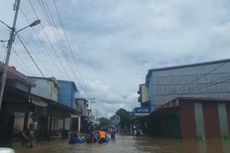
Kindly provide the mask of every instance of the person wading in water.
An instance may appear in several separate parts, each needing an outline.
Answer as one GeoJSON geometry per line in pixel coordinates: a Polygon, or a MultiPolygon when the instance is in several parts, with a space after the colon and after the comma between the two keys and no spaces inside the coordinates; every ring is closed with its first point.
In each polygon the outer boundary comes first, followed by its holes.
{"type": "Polygon", "coordinates": [[[35,139],[34,132],[34,124],[31,123],[29,127],[30,128],[22,132],[22,144],[27,143],[27,147],[29,148],[33,148],[35,145],[36,137],[35,139]]]}
{"type": "Polygon", "coordinates": [[[101,129],[98,133],[99,137],[99,143],[103,143],[106,142],[106,132],[102,130],[101,129]]]}

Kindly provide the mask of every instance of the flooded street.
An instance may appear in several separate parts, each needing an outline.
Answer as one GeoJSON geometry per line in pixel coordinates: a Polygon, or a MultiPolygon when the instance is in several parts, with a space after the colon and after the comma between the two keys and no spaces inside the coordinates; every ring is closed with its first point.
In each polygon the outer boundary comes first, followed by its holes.
{"type": "Polygon", "coordinates": [[[61,140],[53,140],[49,142],[39,142],[35,148],[29,149],[25,149],[20,147],[16,147],[16,153],[74,153],[230,153],[230,141],[228,140],[220,141],[222,140],[186,140],[164,139],[158,139],[146,137],[121,136],[119,136],[118,134],[116,141],[112,141],[107,144],[78,144],[68,145],[67,141],[61,140]]]}

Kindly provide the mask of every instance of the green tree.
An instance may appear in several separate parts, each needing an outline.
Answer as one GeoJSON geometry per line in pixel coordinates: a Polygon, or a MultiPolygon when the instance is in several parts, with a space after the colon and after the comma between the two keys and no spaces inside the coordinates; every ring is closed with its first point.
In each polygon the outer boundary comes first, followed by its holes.
{"type": "Polygon", "coordinates": [[[131,113],[126,110],[122,108],[120,108],[116,113],[116,115],[120,116],[120,125],[121,129],[125,128],[126,126],[128,129],[133,122],[134,121],[133,116],[131,113]]]}
{"type": "Polygon", "coordinates": [[[99,118],[97,119],[100,123],[101,126],[109,126],[110,122],[110,120],[104,117],[99,118]]]}

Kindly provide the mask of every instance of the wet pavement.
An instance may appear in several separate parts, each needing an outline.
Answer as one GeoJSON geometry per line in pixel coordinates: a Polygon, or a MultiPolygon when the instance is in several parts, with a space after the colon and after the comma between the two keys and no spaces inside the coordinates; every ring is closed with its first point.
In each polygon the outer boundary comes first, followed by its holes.
{"type": "Polygon", "coordinates": [[[31,149],[27,149],[17,146],[16,146],[16,153],[230,153],[230,140],[215,140],[217,139],[209,140],[190,140],[168,139],[158,139],[147,137],[122,136],[121,136],[117,135],[117,139],[107,144],[73,144],[69,145],[66,140],[53,140],[49,142],[39,142],[35,147],[31,149]]]}

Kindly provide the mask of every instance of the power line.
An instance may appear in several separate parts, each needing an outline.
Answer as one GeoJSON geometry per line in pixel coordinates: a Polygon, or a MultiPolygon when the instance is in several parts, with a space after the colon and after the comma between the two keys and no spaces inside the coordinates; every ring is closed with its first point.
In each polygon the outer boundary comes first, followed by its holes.
{"type": "MultiPolygon", "coordinates": [[[[58,68],[53,59],[51,53],[50,55],[50,50],[46,48],[46,47],[39,37],[36,35],[34,29],[32,28],[31,30],[35,39],[37,39],[41,46],[43,47],[44,51],[47,50],[47,52],[46,52],[52,63],[61,75],[63,74],[59,68],[58,68]]],[[[22,8],[20,8],[20,10],[22,13],[28,24],[30,24],[30,22],[28,18],[22,8]]]]}
{"type": "MultiPolygon", "coordinates": [[[[197,81],[200,80],[200,79],[205,77],[216,70],[225,65],[227,63],[223,63],[221,64],[216,67],[212,69],[206,73],[200,76],[199,76],[193,80],[189,82],[189,84],[197,81]]],[[[184,89],[186,86],[189,87],[186,85],[182,87],[183,88],[178,90],[180,90],[184,89]]]]}
{"type": "MultiPolygon", "coordinates": [[[[50,10],[45,0],[43,4],[43,1],[42,0],[38,0],[42,2],[41,3],[46,11],[47,14],[49,14],[48,16],[50,23],[54,25],[54,31],[57,36],[57,39],[59,46],[63,53],[66,57],[68,60],[65,62],[68,64],[70,64],[70,69],[72,73],[74,79],[76,76],[76,82],[78,79],[76,74],[75,76],[75,72],[72,68],[72,65],[75,65],[73,64],[75,63],[72,64],[72,60],[71,59],[69,55],[68,54],[68,50],[64,44],[64,43],[61,38],[59,31],[57,29],[57,25],[56,25],[51,12],[50,11],[50,10]]],[[[66,34],[63,27],[64,36],[66,37],[66,34]]],[[[60,17],[59,15],[58,13],[58,17],[60,17]]],[[[82,85],[80,84],[79,84],[80,86],[82,85]]],[[[82,89],[84,89],[83,87],[82,89]]],[[[62,25],[62,22],[61,23],[62,25]]]]}
{"type": "Polygon", "coordinates": [[[215,85],[222,83],[224,83],[224,82],[229,80],[230,79],[230,75],[227,76],[223,77],[222,77],[213,81],[211,81],[207,83],[205,84],[207,85],[202,85],[195,88],[192,90],[198,90],[209,87],[215,85]]]}
{"type": "MultiPolygon", "coordinates": [[[[42,71],[41,70],[38,65],[35,61],[34,59],[27,48],[25,44],[20,37],[20,35],[18,34],[16,35],[23,47],[26,51],[32,61],[42,76],[42,77],[47,81],[47,83],[50,87],[52,90],[52,84],[51,86],[49,82],[48,82],[49,81],[44,78],[46,78],[42,71]]],[[[55,94],[58,95],[56,91],[55,90],[55,94]]]]}
{"type": "Polygon", "coordinates": [[[64,25],[62,21],[61,16],[59,12],[57,7],[56,2],[55,0],[53,0],[53,1],[55,8],[56,11],[60,22],[61,24],[61,26],[63,30],[66,42],[67,42],[68,48],[69,48],[75,64],[77,68],[78,74],[79,72],[80,78],[81,78],[86,89],[86,90],[85,93],[87,94],[86,92],[88,92],[88,88],[81,74],[78,63],[75,57],[72,49],[67,35],[65,31],[64,25]]]}
{"type": "MultiPolygon", "coordinates": [[[[228,75],[214,80],[212,81],[210,81],[201,85],[199,85],[201,86],[190,88],[194,91],[189,93],[184,92],[178,93],[176,94],[181,95],[186,95],[195,94],[199,94],[199,92],[193,92],[195,91],[197,91],[201,89],[216,85],[224,83],[230,83],[230,82],[227,81],[230,81],[230,75],[228,75]]],[[[172,95],[176,95],[173,93],[169,93],[167,94],[158,94],[158,96],[163,96],[172,95]]],[[[228,92],[218,92],[221,93],[230,93],[228,92]]],[[[213,91],[212,93],[214,93],[213,91]]]]}
{"type": "MultiPolygon", "coordinates": [[[[50,47],[52,51],[56,57],[58,61],[65,73],[64,73],[67,78],[70,78],[68,72],[67,72],[65,67],[64,66],[63,62],[62,62],[54,48],[54,47],[50,40],[48,35],[44,29],[44,27],[42,23],[38,25],[42,26],[41,27],[43,33],[47,40],[50,47]]],[[[34,7],[33,6],[33,5],[30,0],[28,0],[29,4],[37,18],[39,18],[37,13],[34,7]]]]}
{"type": "MultiPolygon", "coordinates": [[[[187,88],[190,90],[195,89],[188,86],[190,85],[190,84],[195,82],[201,79],[202,78],[203,78],[207,76],[211,73],[225,65],[227,63],[223,63],[215,67],[209,71],[205,73],[200,76],[197,77],[191,81],[187,83],[185,83],[187,84],[183,86],[176,91],[174,91],[171,93],[170,94],[170,95],[177,94],[178,94],[178,90],[179,92],[183,92],[180,90],[187,88]]],[[[203,86],[202,84],[201,86],[203,86]]]]}
{"type": "Polygon", "coordinates": [[[17,35],[16,35],[23,47],[26,51],[32,61],[42,76],[45,78],[45,76],[41,70],[38,65],[35,61],[31,54],[30,53],[22,40],[19,35],[18,33],[17,35]]]}
{"type": "MultiPolygon", "coordinates": [[[[45,16],[45,18],[48,24],[52,25],[54,25],[50,27],[52,32],[54,33],[54,37],[56,40],[59,47],[63,54],[64,55],[65,55],[68,60],[65,59],[67,64],[69,65],[70,64],[69,68],[72,72],[73,77],[77,77],[78,76],[73,74],[75,74],[75,71],[73,71],[71,63],[72,61],[69,55],[68,56],[68,51],[64,43],[58,30],[57,29],[57,25],[56,25],[52,15],[48,6],[46,2],[41,0],[38,0],[39,6],[40,4],[41,9],[45,16]]],[[[63,23],[61,19],[60,14],[58,10],[56,5],[54,5],[57,12],[58,17],[60,21],[64,33],[64,37],[67,43],[67,45],[71,52],[71,54],[73,58],[74,64],[72,65],[76,65],[77,69],[78,72],[83,81],[82,80],[83,84],[79,83],[79,86],[82,86],[83,91],[87,94],[88,88],[83,78],[79,69],[78,64],[74,56],[72,48],[71,49],[70,44],[66,33],[64,27],[63,23]]],[[[35,14],[38,18],[38,16],[30,0],[29,1],[29,3],[35,14]]],[[[78,79],[79,78],[75,79],[78,80],[78,79]]],[[[54,3],[56,4],[55,1],[54,3]]],[[[44,29],[43,27],[42,29],[44,29]]]]}
{"type": "MultiPolygon", "coordinates": [[[[66,56],[65,60],[67,65],[69,65],[69,69],[71,70],[73,77],[73,78],[77,77],[77,76],[73,70],[71,60],[68,54],[68,51],[65,46],[63,42],[60,38],[61,37],[53,18],[52,14],[51,14],[50,10],[45,1],[43,2],[42,0],[38,0],[39,3],[41,8],[42,8],[44,14],[45,14],[47,22],[48,23],[51,25],[53,25],[51,29],[53,32],[55,36],[55,38],[59,46],[59,47],[63,54],[64,55],[66,56]],[[68,59],[67,61],[66,58],[68,59]]],[[[76,81],[78,80],[77,78],[76,81]]],[[[81,85],[80,83],[79,85],[81,85]]]]}
{"type": "Polygon", "coordinates": [[[14,59],[22,69],[23,71],[28,73],[29,71],[29,74],[33,74],[32,73],[28,68],[24,68],[25,63],[23,61],[25,60],[18,60],[18,58],[21,58],[15,49],[15,48],[12,47],[13,52],[17,57],[14,58],[14,59]]]}
{"type": "MultiPolygon", "coordinates": [[[[47,7],[47,3],[45,1],[43,2],[42,0],[38,0],[39,4],[42,9],[42,10],[45,15],[47,22],[47,23],[51,23],[49,24],[53,25],[51,29],[56,36],[55,37],[56,40],[60,48],[63,53],[63,55],[65,55],[69,60],[66,61],[67,65],[68,64],[72,64],[70,58],[68,54],[68,51],[63,42],[60,38],[61,37],[53,18],[53,17],[48,6],[47,7]]],[[[77,77],[77,75],[75,75],[74,76],[75,72],[74,70],[73,72],[72,65],[70,65],[70,70],[72,71],[73,77],[77,77]]],[[[75,79],[78,80],[78,79],[79,78],[75,79]]],[[[82,85],[80,84],[79,84],[80,86],[82,85]]],[[[84,89],[84,87],[81,88],[84,89]]],[[[64,29],[63,30],[65,33],[64,29]]],[[[86,91],[85,92],[86,94],[86,91]]]]}
{"type": "Polygon", "coordinates": [[[38,0],[40,7],[41,7],[44,14],[46,18],[48,24],[49,23],[51,26],[52,24],[51,29],[54,34],[55,39],[56,39],[58,45],[64,56],[66,56],[66,58],[64,58],[66,62],[67,65],[69,65],[69,68],[71,70],[73,78],[75,77],[74,72],[71,66],[71,63],[70,64],[70,66],[68,62],[72,62],[71,61],[69,55],[68,57],[68,53],[66,54],[67,53],[63,50],[66,50],[65,45],[64,45],[62,40],[59,38],[61,37],[59,31],[58,33],[57,27],[55,23],[52,15],[50,11],[49,10],[48,6],[47,6],[46,2],[41,1],[43,0],[38,0]],[[68,60],[65,59],[67,58],[68,60]]]}
{"type": "MultiPolygon", "coordinates": [[[[29,72],[30,73],[28,69],[25,69],[23,65],[25,65],[21,63],[24,63],[22,61],[24,60],[19,61],[16,57],[14,59],[17,64],[23,71],[28,73],[29,72]]],[[[19,56],[15,49],[14,48],[13,46],[12,49],[14,54],[11,54],[14,55],[15,54],[19,59],[19,56]]],[[[4,61],[6,57],[6,53],[3,58],[3,62],[4,61]]],[[[6,48],[6,47],[3,42],[3,47],[6,48]]]]}
{"type": "MultiPolygon", "coordinates": [[[[46,66],[45,67],[43,62],[38,63],[41,65],[39,66],[42,66],[45,71],[46,74],[49,74],[49,72],[46,66]]],[[[30,46],[30,49],[32,52],[33,53],[35,54],[33,56],[36,58],[37,58],[38,61],[42,61],[39,56],[36,56],[36,53],[35,53],[34,52],[31,48],[30,46]]],[[[27,48],[29,48],[29,45],[27,44],[27,48]]],[[[22,37],[20,37],[22,41],[23,41],[22,37]]],[[[24,40],[24,44],[26,44],[25,42],[24,40]]]]}

